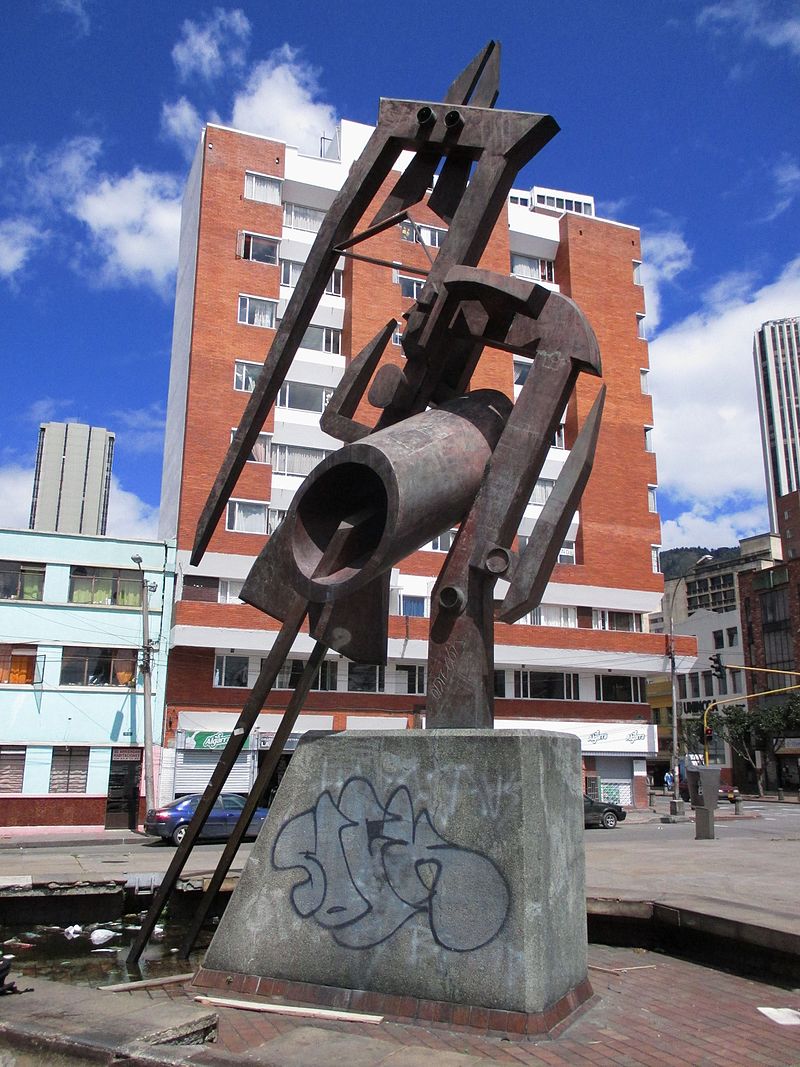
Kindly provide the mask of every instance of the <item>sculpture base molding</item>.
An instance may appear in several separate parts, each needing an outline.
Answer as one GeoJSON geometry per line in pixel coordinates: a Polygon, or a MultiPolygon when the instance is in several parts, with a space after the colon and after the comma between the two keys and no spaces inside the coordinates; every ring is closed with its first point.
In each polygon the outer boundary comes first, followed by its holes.
{"type": "Polygon", "coordinates": [[[589,997],[579,739],[545,731],[434,730],[304,734],[205,957],[199,980],[215,982],[214,987],[261,993],[260,978],[271,993],[321,1004],[318,996],[341,998],[345,990],[352,1008],[370,998],[386,1013],[473,1025],[497,1012],[513,1015],[511,1033],[542,1033],[589,997]]]}
{"type": "Polygon", "coordinates": [[[579,1008],[587,1009],[595,998],[588,979],[543,1012],[527,1013],[486,1008],[482,1006],[421,999],[409,996],[394,995],[219,971],[201,967],[190,985],[200,993],[236,996],[245,995],[272,1003],[276,1000],[322,1008],[376,1014],[407,1022],[412,1021],[422,1024],[437,1024],[454,1029],[467,1029],[493,1036],[542,1037],[572,1017],[579,1008]]]}

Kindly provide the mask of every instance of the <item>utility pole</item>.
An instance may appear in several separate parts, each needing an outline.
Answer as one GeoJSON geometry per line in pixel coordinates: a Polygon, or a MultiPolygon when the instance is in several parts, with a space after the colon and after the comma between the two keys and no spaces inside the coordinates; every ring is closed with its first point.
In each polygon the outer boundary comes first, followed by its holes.
{"type": "Polygon", "coordinates": [[[144,725],[143,734],[146,812],[155,807],[153,758],[152,713],[151,662],[152,652],[149,635],[149,593],[155,590],[155,584],[149,584],[142,568],[142,557],[138,554],[130,557],[139,569],[141,577],[142,637],[143,642],[141,670],[143,678],[144,725]]]}

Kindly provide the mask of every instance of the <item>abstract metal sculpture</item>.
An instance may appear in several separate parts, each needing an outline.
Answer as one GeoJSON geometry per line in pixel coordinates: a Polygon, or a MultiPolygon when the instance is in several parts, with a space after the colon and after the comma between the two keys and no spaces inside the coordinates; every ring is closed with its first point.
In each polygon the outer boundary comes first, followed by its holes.
{"type": "Polygon", "coordinates": [[[538,605],[591,469],[603,406],[602,388],[521,556],[511,546],[554,434],[580,372],[600,375],[599,349],[591,328],[573,301],[540,285],[476,267],[519,170],[559,131],[552,116],[492,110],[498,93],[500,48],[491,41],[452,84],[443,103],[381,99],[378,125],[322,223],[198,525],[192,564],[200,561],[291,364],[334,267],[341,256],[383,262],[351,251],[357,244],[407,219],[409,208],[423,200],[449,227],[407,320],[402,339],[404,365],[378,364],[397,323],[392,319],[349,364],[321,420],[322,429],[346,444],[319,464],[295,496],[285,518],[256,560],[240,596],[283,624],[128,958],[136,961],[305,619],[317,643],[183,946],[187,953],[229,866],[328,647],[360,663],[386,663],[390,568],[452,525],[460,527],[433,589],[430,626],[426,726],[484,728],[493,726],[493,621],[516,621],[538,605]],[[472,376],[486,346],[533,357],[533,366],[515,403],[494,390],[469,391],[472,376]],[[370,223],[354,231],[403,151],[414,153],[370,223]],[[354,420],[364,394],[380,414],[374,427],[354,420]],[[510,584],[496,612],[493,594],[499,577],[510,584]]]}

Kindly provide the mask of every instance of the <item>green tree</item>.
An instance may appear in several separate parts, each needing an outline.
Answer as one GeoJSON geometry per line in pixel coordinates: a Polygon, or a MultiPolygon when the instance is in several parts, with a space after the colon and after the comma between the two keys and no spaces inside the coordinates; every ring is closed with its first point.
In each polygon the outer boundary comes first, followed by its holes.
{"type": "Polygon", "coordinates": [[[755,772],[759,793],[764,794],[764,760],[759,767],[756,756],[758,752],[772,755],[778,767],[777,754],[788,736],[800,734],[800,696],[793,696],[786,702],[761,704],[749,709],[743,705],[726,706],[710,713],[707,722],[755,772]]]}

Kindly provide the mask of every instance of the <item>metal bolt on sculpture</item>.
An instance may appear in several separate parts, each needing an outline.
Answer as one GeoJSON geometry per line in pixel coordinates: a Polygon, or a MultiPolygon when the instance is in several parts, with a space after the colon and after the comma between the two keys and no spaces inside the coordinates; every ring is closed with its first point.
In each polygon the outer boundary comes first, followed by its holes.
{"type": "Polygon", "coordinates": [[[282,524],[268,541],[246,580],[240,597],[283,624],[128,957],[136,962],[306,617],[317,644],[185,940],[182,952],[187,955],[235,854],[325,652],[330,648],[356,662],[386,663],[391,566],[445,530],[460,526],[432,592],[426,718],[428,728],[485,728],[493,726],[493,621],[514,622],[538,605],[592,467],[604,397],[602,388],[521,556],[511,546],[562,414],[581,371],[600,376],[599,348],[591,328],[573,301],[540,285],[476,267],[518,172],[559,130],[552,116],[497,110],[500,45],[491,41],[455,80],[441,103],[381,99],[377,127],[322,223],[199,522],[191,563],[200,561],[291,364],[331,274],[341,256],[383,262],[352,251],[355,245],[407,219],[409,209],[424,199],[449,228],[406,323],[402,341],[404,365],[378,364],[397,323],[392,319],[349,364],[321,419],[321,429],[346,444],[319,464],[297,492],[282,524]],[[493,390],[468,391],[485,346],[533,357],[533,366],[515,403],[493,390]],[[402,152],[413,155],[369,225],[354,232],[402,152]],[[354,420],[364,394],[380,414],[374,427],[354,420]],[[493,593],[500,577],[510,584],[500,607],[495,611],[493,593]]]}

